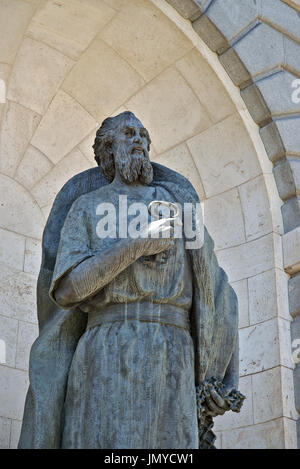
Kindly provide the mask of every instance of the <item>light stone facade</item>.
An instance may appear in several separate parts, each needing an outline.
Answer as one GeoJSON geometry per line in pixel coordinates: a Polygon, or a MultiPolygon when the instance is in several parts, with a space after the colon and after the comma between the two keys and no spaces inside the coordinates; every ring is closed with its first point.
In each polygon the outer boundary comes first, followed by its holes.
{"type": "Polygon", "coordinates": [[[203,203],[205,222],[215,242],[216,254],[238,296],[240,316],[240,389],[248,397],[240,414],[229,413],[215,420],[219,448],[296,448],[300,406],[300,365],[294,366],[291,346],[300,336],[299,318],[300,310],[300,206],[299,202],[300,104],[292,101],[292,82],[299,77],[300,32],[299,2],[290,0],[120,0],[0,0],[0,78],[5,81],[7,91],[6,104],[0,104],[0,340],[6,345],[6,355],[0,366],[0,448],[14,448],[17,444],[28,381],[28,365],[30,348],[38,333],[35,300],[35,290],[41,255],[40,244],[44,225],[56,194],[71,176],[94,165],[91,147],[97,127],[105,117],[127,110],[133,111],[149,130],[153,142],[151,158],[180,172],[192,182],[203,203]]]}

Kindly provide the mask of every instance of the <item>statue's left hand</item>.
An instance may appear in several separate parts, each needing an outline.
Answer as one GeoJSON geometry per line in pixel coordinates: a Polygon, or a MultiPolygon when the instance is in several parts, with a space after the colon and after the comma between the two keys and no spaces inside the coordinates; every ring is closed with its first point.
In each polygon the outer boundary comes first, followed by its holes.
{"type": "Polygon", "coordinates": [[[229,411],[229,406],[227,402],[225,400],[220,393],[219,393],[214,389],[210,389],[210,395],[206,397],[206,399],[204,403],[204,405],[206,409],[206,415],[211,415],[209,416],[215,417],[219,415],[223,415],[228,409],[229,411]]]}

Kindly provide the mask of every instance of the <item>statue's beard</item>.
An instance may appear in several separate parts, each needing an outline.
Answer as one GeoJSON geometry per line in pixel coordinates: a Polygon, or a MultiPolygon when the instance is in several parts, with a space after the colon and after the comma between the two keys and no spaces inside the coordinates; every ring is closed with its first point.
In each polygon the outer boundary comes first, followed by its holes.
{"type": "Polygon", "coordinates": [[[150,184],[153,179],[153,169],[151,163],[149,159],[149,153],[145,150],[144,154],[135,153],[128,152],[128,145],[120,145],[116,151],[115,164],[119,172],[121,178],[124,183],[130,184],[139,181],[144,184],[150,184]]]}

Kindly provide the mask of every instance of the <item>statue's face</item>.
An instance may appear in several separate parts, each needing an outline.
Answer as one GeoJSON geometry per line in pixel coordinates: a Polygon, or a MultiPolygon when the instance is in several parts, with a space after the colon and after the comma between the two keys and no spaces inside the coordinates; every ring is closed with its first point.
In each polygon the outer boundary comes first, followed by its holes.
{"type": "Polygon", "coordinates": [[[126,119],[118,128],[114,141],[114,146],[118,148],[121,146],[126,152],[128,156],[138,155],[145,158],[149,158],[148,147],[147,131],[137,119],[126,119]]]}
{"type": "Polygon", "coordinates": [[[149,184],[152,180],[153,176],[153,170],[149,158],[148,144],[149,145],[147,132],[139,120],[134,117],[128,118],[126,115],[126,118],[122,119],[117,126],[114,139],[112,143],[112,150],[115,165],[123,181],[127,183],[131,183],[139,180],[143,183],[149,184]]]}

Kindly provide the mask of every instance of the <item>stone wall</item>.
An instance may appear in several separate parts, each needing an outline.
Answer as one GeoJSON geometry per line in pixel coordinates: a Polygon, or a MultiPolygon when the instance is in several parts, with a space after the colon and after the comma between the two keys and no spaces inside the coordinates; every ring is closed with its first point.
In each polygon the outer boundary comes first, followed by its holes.
{"type": "MultiPolygon", "coordinates": [[[[0,157],[1,198],[0,211],[0,339],[6,343],[6,361],[0,365],[0,447],[16,447],[28,380],[29,349],[37,334],[35,299],[35,286],[40,260],[40,243],[43,227],[55,196],[63,184],[73,175],[94,165],[91,145],[97,128],[104,118],[127,109],[135,112],[149,130],[153,141],[151,158],[177,170],[190,179],[203,202],[205,222],[214,240],[217,255],[239,297],[240,313],[240,388],[248,396],[241,414],[229,414],[216,420],[219,447],[229,448],[248,447],[296,447],[296,422],[298,415],[295,409],[290,337],[290,320],[286,266],[292,274],[298,269],[295,254],[298,232],[294,225],[284,237],[284,259],[282,253],[283,224],[280,209],[286,226],[285,206],[295,200],[295,192],[289,191],[290,198],[283,197],[286,178],[273,171],[273,163],[290,164],[289,155],[298,155],[292,143],[284,142],[280,122],[286,123],[288,111],[278,117],[267,98],[262,102],[262,92],[256,84],[253,101],[262,103],[265,115],[258,118],[248,102],[239,96],[238,87],[254,89],[254,78],[227,78],[223,66],[228,72],[230,67],[218,62],[214,51],[232,54],[237,61],[238,54],[222,30],[222,45],[214,48],[206,28],[221,28],[215,16],[210,18],[193,1],[168,2],[161,0],[70,0],[66,1],[0,0],[0,77],[6,82],[7,100],[0,107],[2,117],[0,157]],[[179,14],[169,3],[181,9],[179,14]]],[[[297,314],[297,277],[293,277],[295,294],[290,294],[291,313],[297,314]]],[[[202,2],[200,6],[213,8],[218,2],[202,2]]],[[[266,25],[280,35],[286,34],[272,26],[266,25]]],[[[260,51],[267,40],[260,38],[260,51]]],[[[232,71],[238,68],[237,62],[232,62],[232,71]]],[[[297,122],[293,108],[291,122],[297,122]]],[[[242,66],[237,70],[237,74],[246,72],[242,66]]],[[[294,10],[283,4],[293,16],[294,10]]],[[[246,17],[246,25],[254,19],[246,17]]],[[[264,77],[259,69],[256,77],[264,77]]]]}

